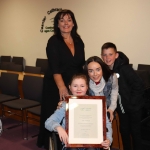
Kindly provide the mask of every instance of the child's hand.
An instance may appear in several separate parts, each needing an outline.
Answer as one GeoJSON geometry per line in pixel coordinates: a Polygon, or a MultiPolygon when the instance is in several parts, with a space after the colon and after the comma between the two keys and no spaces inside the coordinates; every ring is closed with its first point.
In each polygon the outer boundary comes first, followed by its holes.
{"type": "Polygon", "coordinates": [[[60,140],[66,145],[67,145],[68,141],[68,136],[66,132],[62,127],[63,126],[60,126],[56,127],[56,129],[59,135],[60,140]]]}
{"type": "Polygon", "coordinates": [[[106,139],[106,140],[101,143],[101,144],[103,147],[103,149],[109,149],[110,143],[109,139],[106,139]]]}
{"type": "Polygon", "coordinates": [[[109,109],[106,111],[110,113],[110,118],[107,118],[112,122],[114,118],[113,111],[110,109],[109,109]]]}

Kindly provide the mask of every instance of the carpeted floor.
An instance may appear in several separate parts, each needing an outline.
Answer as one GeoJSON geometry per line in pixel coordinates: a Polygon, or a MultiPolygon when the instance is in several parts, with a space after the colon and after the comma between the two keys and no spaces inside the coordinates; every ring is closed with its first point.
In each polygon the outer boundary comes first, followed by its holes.
{"type": "MultiPolygon", "coordinates": [[[[0,137],[0,150],[43,150],[45,149],[38,148],[36,145],[37,137],[31,138],[28,140],[24,140],[22,137],[22,126],[18,126],[16,127],[8,130],[4,130],[4,131],[0,137]]],[[[5,118],[6,119],[2,119],[3,124],[3,128],[5,129],[13,125],[15,125],[19,123],[20,122],[11,119],[5,118]]],[[[32,135],[38,134],[39,128],[39,127],[31,125],[29,125],[29,138],[32,135]]],[[[24,130],[26,134],[26,132],[25,127],[24,125],[24,130]]]]}
{"type": "MultiPolygon", "coordinates": [[[[31,138],[27,139],[29,140],[24,140],[22,137],[22,127],[21,125],[7,130],[4,130],[4,131],[0,137],[0,150],[45,150],[41,148],[38,148],[36,145],[37,137],[31,138]]],[[[15,125],[19,124],[19,122],[12,119],[7,118],[3,118],[2,121],[3,125],[3,129],[5,129],[13,125],[15,125]]],[[[38,134],[39,130],[39,127],[33,125],[29,125],[29,136],[30,138],[33,134],[34,135],[38,134]]],[[[26,137],[26,127],[24,124],[24,133],[25,133],[24,137],[26,137]]],[[[110,149],[113,150],[118,150],[116,149],[110,149]]]]}

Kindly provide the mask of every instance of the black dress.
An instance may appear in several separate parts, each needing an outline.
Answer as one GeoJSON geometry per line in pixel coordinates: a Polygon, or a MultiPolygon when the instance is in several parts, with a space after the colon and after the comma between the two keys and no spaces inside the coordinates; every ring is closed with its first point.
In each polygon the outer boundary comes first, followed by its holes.
{"type": "Polygon", "coordinates": [[[63,40],[59,39],[54,35],[48,40],[46,50],[49,63],[49,67],[44,77],[43,94],[41,113],[40,131],[39,134],[37,144],[39,147],[43,147],[47,149],[48,149],[49,145],[49,139],[50,133],[49,131],[45,129],[45,122],[48,117],[54,112],[57,106],[60,99],[59,95],[59,91],[53,77],[53,74],[61,74],[67,89],[72,76],[76,73],[81,73],[83,70],[83,66],[85,62],[84,45],[84,44],[80,38],[78,38],[74,39],[74,44],[75,50],[74,57],[72,54],[70,50],[66,44],[63,40]]]}

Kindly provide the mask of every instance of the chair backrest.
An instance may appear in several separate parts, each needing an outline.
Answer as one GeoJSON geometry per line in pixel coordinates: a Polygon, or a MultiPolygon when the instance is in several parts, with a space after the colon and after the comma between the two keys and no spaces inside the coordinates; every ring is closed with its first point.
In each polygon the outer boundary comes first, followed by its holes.
{"type": "Polygon", "coordinates": [[[46,70],[47,72],[48,64],[48,59],[45,59],[37,58],[36,63],[36,67],[41,67],[41,73],[44,74],[45,74],[46,70]]]}
{"type": "Polygon", "coordinates": [[[9,70],[10,66],[11,66],[15,63],[11,62],[2,62],[1,65],[1,70],[9,70]]]}
{"type": "Polygon", "coordinates": [[[1,72],[0,85],[1,93],[4,94],[10,95],[14,96],[19,97],[18,81],[18,74],[9,73],[3,72],[1,72]]]}
{"type": "Polygon", "coordinates": [[[42,96],[43,83],[43,79],[42,77],[32,76],[24,75],[23,84],[22,86],[23,90],[23,94],[25,99],[29,99],[34,100],[40,102],[41,102],[42,96]]]}
{"type": "Polygon", "coordinates": [[[128,64],[132,67],[133,67],[133,64],[128,64]]]}
{"type": "Polygon", "coordinates": [[[22,72],[23,70],[22,65],[15,64],[11,64],[11,66],[10,64],[8,70],[11,71],[22,72]]]}
{"type": "Polygon", "coordinates": [[[150,65],[142,64],[138,64],[138,66],[137,70],[147,70],[150,74],[150,65]]]}
{"type": "Polygon", "coordinates": [[[144,86],[145,88],[150,87],[150,78],[149,74],[147,70],[135,70],[135,71],[139,77],[143,80],[144,86]]]}
{"type": "Polygon", "coordinates": [[[11,56],[1,56],[1,62],[11,62],[11,56]]]}
{"type": "Polygon", "coordinates": [[[29,66],[25,66],[25,68],[24,72],[27,73],[40,74],[41,72],[41,67],[29,66]]]}
{"type": "Polygon", "coordinates": [[[23,68],[24,62],[24,58],[22,57],[17,57],[13,56],[12,61],[13,62],[18,65],[21,65],[22,67],[22,72],[24,70],[24,66],[23,68]]]}

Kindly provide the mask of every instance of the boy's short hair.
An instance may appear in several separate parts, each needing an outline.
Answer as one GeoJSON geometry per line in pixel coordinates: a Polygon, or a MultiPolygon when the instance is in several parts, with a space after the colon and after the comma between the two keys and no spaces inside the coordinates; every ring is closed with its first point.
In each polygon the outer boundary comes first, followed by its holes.
{"type": "Polygon", "coordinates": [[[108,43],[104,43],[101,48],[101,53],[102,53],[104,49],[112,48],[116,51],[114,52],[117,52],[117,48],[116,45],[110,42],[106,42],[108,43]]]}

